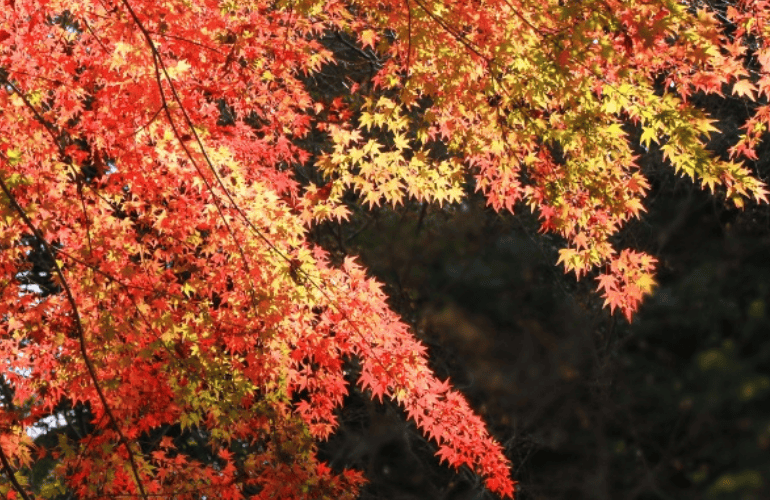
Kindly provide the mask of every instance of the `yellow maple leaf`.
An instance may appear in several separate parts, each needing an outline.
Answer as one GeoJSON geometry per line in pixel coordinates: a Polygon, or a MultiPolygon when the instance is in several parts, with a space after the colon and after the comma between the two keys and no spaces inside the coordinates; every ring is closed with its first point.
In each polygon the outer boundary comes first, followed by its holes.
{"type": "Polygon", "coordinates": [[[370,30],[364,30],[359,37],[362,43],[364,48],[370,47],[374,50],[377,39],[377,36],[374,30],[368,29],[370,30]]]}

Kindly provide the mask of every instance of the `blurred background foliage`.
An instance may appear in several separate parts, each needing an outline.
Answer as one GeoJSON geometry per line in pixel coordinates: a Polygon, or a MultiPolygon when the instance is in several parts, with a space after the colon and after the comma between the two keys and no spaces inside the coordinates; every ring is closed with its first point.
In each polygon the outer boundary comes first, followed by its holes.
{"type": "MultiPolygon", "coordinates": [[[[430,347],[433,367],[441,377],[449,377],[484,417],[512,459],[519,499],[758,500],[770,497],[770,210],[765,204],[737,211],[690,181],[675,176],[655,149],[640,152],[639,164],[653,184],[643,219],[630,224],[617,243],[648,251],[659,259],[657,288],[631,323],[604,310],[591,276],[578,281],[555,266],[560,240],[537,232],[537,218],[522,206],[515,215],[493,213],[476,194],[461,204],[441,207],[417,204],[363,211],[352,195],[349,203],[355,216],[345,225],[321,225],[314,230],[315,239],[336,256],[355,255],[385,284],[393,307],[414,325],[416,334],[430,347]]],[[[354,394],[341,415],[343,429],[323,448],[335,465],[363,467],[373,482],[361,498],[476,500],[489,497],[469,474],[454,474],[437,466],[430,446],[390,408],[362,409],[368,404],[354,394]],[[403,476],[375,457],[384,452],[391,463],[402,463],[403,476]],[[350,453],[351,440],[358,442],[356,453],[350,453]]],[[[727,133],[711,148],[723,155],[744,115],[741,100],[701,99],[727,133]]],[[[765,181],[770,171],[767,150],[754,166],[765,181]]]]}

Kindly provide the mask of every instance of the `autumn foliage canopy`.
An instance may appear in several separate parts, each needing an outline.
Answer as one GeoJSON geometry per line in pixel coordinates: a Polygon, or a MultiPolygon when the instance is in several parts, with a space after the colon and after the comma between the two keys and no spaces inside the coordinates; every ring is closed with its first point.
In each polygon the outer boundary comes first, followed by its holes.
{"type": "Polygon", "coordinates": [[[653,287],[654,257],[613,245],[613,237],[627,221],[641,216],[649,184],[634,162],[641,150],[657,147],[670,166],[736,205],[767,200],[764,186],[748,168],[770,123],[770,7],[767,0],[698,1],[658,0],[466,0],[0,0],[0,431],[1,493],[8,498],[53,498],[68,491],[78,498],[354,498],[363,476],[357,471],[335,472],[317,458],[317,443],[335,431],[335,414],[348,390],[344,365],[355,359],[358,385],[375,398],[394,399],[437,447],[440,459],[455,467],[467,466],[482,476],[488,489],[504,497],[514,495],[509,462],[462,395],[430,373],[425,348],[387,305],[381,286],[350,258],[335,266],[324,251],[309,242],[309,227],[347,218],[346,193],[365,205],[398,204],[408,198],[439,204],[456,202],[475,188],[495,210],[531,209],[539,215],[542,230],[564,238],[559,260],[566,271],[595,279],[608,308],[630,317],[653,287]],[[720,132],[692,98],[705,94],[733,95],[748,102],[751,112],[727,159],[714,157],[706,148],[709,135],[720,132]],[[27,429],[64,406],[87,408],[91,423],[79,439],[62,437],[54,447],[35,446],[27,429]],[[209,461],[196,461],[163,432],[171,427],[202,430],[209,461]],[[368,63],[368,71],[345,72],[329,39],[341,41],[368,63]],[[25,475],[44,456],[54,457],[55,466],[42,485],[31,486],[25,475]],[[297,166],[316,169],[324,181],[315,184],[294,174],[297,166]],[[32,272],[48,273],[49,287],[29,284],[32,272]],[[338,91],[322,89],[330,74],[338,77],[338,91]]]}

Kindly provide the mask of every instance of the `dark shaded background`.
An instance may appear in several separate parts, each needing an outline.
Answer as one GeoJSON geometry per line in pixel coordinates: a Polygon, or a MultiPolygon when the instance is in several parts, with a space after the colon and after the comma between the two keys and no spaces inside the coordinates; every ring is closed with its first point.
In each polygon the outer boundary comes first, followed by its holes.
{"type": "MultiPolygon", "coordinates": [[[[770,207],[753,204],[742,211],[726,206],[721,197],[701,190],[691,180],[676,177],[655,149],[641,153],[639,164],[653,184],[643,219],[628,225],[616,243],[644,250],[659,258],[657,291],[648,298],[631,324],[604,309],[591,275],[579,282],[555,265],[560,240],[537,232],[537,219],[522,207],[516,216],[495,214],[473,194],[464,204],[440,207],[414,203],[394,209],[358,210],[349,225],[316,227],[315,239],[337,256],[357,254],[375,276],[386,283],[392,306],[414,325],[418,336],[430,347],[433,367],[441,377],[449,377],[484,417],[512,461],[520,499],[641,499],[770,499],[770,207]]],[[[492,498],[468,471],[457,474],[438,466],[432,448],[395,408],[376,406],[354,393],[342,413],[343,428],[323,449],[335,467],[353,466],[365,469],[372,483],[361,498],[466,500],[492,498]]],[[[723,135],[710,146],[719,154],[725,154],[746,114],[745,102],[729,99],[701,99],[700,103],[719,118],[723,135]]],[[[766,150],[753,167],[765,181],[769,170],[766,150]]]]}

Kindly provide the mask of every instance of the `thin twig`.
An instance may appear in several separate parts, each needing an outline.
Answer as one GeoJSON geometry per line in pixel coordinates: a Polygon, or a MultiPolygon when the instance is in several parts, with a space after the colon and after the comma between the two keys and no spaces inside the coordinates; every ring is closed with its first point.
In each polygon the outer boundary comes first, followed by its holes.
{"type": "MultiPolygon", "coordinates": [[[[8,199],[11,206],[18,214],[24,223],[37,239],[52,261],[54,270],[60,281],[71,307],[80,349],[83,360],[92,382],[112,426],[118,435],[120,441],[125,447],[128,453],[130,466],[142,498],[146,500],[147,496],[140,478],[134,454],[114,415],[100,384],[96,371],[87,349],[83,324],[79,312],[78,306],[71,289],[56,258],[56,253],[44,236],[29,218],[7,185],[4,178],[0,177],[0,188],[8,199]]],[[[5,161],[9,161],[5,153],[0,153],[0,158],[5,161]]]]}

